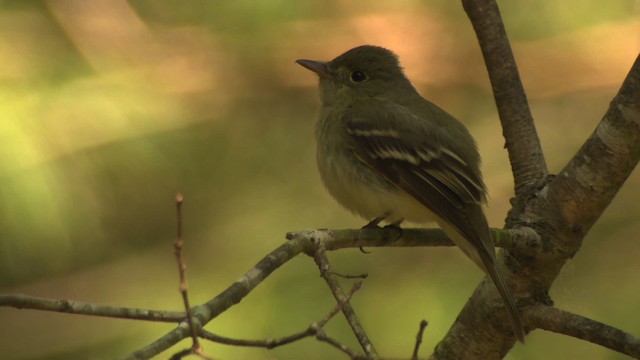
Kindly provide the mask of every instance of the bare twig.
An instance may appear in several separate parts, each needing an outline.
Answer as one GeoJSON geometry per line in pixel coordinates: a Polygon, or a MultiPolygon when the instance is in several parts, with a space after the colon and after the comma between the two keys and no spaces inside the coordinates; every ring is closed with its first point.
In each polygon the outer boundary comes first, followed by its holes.
{"type": "Polygon", "coordinates": [[[359,354],[338,341],[337,340],[326,335],[324,329],[318,329],[316,334],[316,338],[320,341],[325,342],[331,345],[337,349],[347,354],[352,359],[370,359],[371,357],[364,356],[359,354]]]}
{"type": "Polygon", "coordinates": [[[172,355],[169,359],[172,360],[179,360],[183,358],[192,354],[192,349],[184,349],[172,355]]]}
{"type": "MultiPolygon", "coordinates": [[[[357,352],[327,336],[322,329],[341,309],[341,305],[337,304],[325,317],[318,321],[309,325],[306,329],[290,335],[275,339],[256,340],[234,339],[218,335],[205,330],[201,328],[200,336],[205,339],[218,343],[236,346],[261,347],[271,349],[297,341],[307,337],[314,336],[319,340],[328,343],[344,352],[352,358],[356,358],[360,356],[357,352]]],[[[347,300],[350,300],[354,293],[360,289],[362,281],[357,281],[347,295],[347,300]]]]}
{"type": "MultiPolygon", "coordinates": [[[[302,252],[310,251],[314,247],[309,239],[299,238],[286,242],[267,255],[239,279],[218,295],[206,303],[192,308],[195,321],[199,321],[200,326],[203,326],[232,306],[238,303],[274,271],[281,266],[302,252]]],[[[180,325],[152,343],[129,355],[127,359],[148,359],[164,351],[191,334],[185,323],[180,325]]]]}
{"type": "Polygon", "coordinates": [[[333,274],[339,277],[346,279],[365,279],[369,276],[368,275],[367,273],[357,274],[356,275],[344,274],[338,273],[334,271],[333,274]]]}
{"type": "MultiPolygon", "coordinates": [[[[317,323],[317,326],[321,327],[321,328],[325,326],[331,318],[332,319],[342,308],[342,306],[339,302],[332,310],[330,313],[317,323]]],[[[363,282],[361,280],[354,283],[351,289],[347,295],[345,301],[350,301],[353,295],[356,291],[360,290],[363,282]]]]}
{"type": "Polygon", "coordinates": [[[176,204],[177,230],[177,234],[174,243],[174,254],[175,254],[178,267],[180,280],[180,290],[184,305],[192,341],[191,353],[195,354],[204,359],[210,359],[205,353],[198,339],[198,334],[196,324],[194,320],[189,302],[188,291],[188,286],[186,274],[186,265],[182,256],[182,249],[184,245],[184,239],[182,233],[182,225],[183,221],[182,216],[182,205],[184,201],[184,197],[182,193],[178,193],[175,200],[176,204]]]}
{"type": "Polygon", "coordinates": [[[626,332],[591,319],[552,307],[544,305],[536,305],[528,313],[528,317],[534,325],[538,328],[567,335],[588,341],[627,355],[637,359],[640,358],[640,338],[635,337],[626,332]]]}
{"type": "Polygon", "coordinates": [[[189,302],[188,291],[188,286],[186,274],[186,265],[182,256],[182,249],[184,244],[184,240],[182,236],[182,205],[184,201],[184,197],[182,193],[178,193],[175,200],[176,204],[177,230],[177,234],[174,243],[174,252],[178,266],[180,281],[180,290],[182,297],[193,343],[192,345],[192,349],[194,353],[201,350],[201,345],[199,344],[197,330],[193,318],[189,302]]]}
{"type": "Polygon", "coordinates": [[[185,313],[178,311],[166,311],[121,307],[115,307],[62,299],[50,299],[21,295],[0,295],[0,306],[4,306],[13,307],[19,309],[28,309],[57,312],[93,316],[125,319],[134,320],[141,320],[159,322],[181,322],[185,317],[185,313]]]}
{"type": "Polygon", "coordinates": [[[312,255],[320,271],[321,275],[330,288],[344,315],[352,329],[367,357],[373,359],[378,358],[377,352],[368,337],[348,299],[337,280],[336,275],[332,271],[326,255],[322,239],[316,240],[316,247],[312,255]]]}
{"type": "Polygon", "coordinates": [[[419,330],[416,337],[416,340],[413,353],[411,359],[414,360],[418,360],[418,357],[419,349],[423,340],[423,336],[425,328],[427,327],[428,323],[426,320],[422,320],[419,326],[419,330]]]}
{"type": "Polygon", "coordinates": [[[262,340],[236,339],[223,336],[212,333],[204,329],[200,329],[200,337],[213,342],[226,345],[250,347],[260,347],[270,349],[289,344],[307,337],[313,336],[315,334],[315,330],[310,326],[304,330],[293,334],[274,339],[270,338],[262,340]]]}

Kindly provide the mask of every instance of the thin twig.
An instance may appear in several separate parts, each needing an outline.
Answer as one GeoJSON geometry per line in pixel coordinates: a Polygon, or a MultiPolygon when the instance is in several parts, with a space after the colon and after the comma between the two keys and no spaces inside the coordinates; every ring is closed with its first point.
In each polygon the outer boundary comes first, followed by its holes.
{"type": "Polygon", "coordinates": [[[172,355],[169,359],[170,360],[179,360],[187,356],[191,355],[193,350],[191,349],[184,349],[172,355]]]}
{"type": "Polygon", "coordinates": [[[315,334],[315,330],[309,327],[304,330],[293,334],[274,339],[270,338],[261,340],[237,339],[227,337],[215,334],[203,329],[201,329],[199,334],[201,338],[217,343],[227,345],[249,347],[259,347],[269,349],[289,344],[307,337],[313,336],[315,334]]]}
{"type": "Polygon", "coordinates": [[[321,275],[330,288],[344,315],[352,329],[367,357],[373,359],[378,358],[377,352],[368,337],[347,297],[346,297],[342,288],[337,280],[336,276],[332,271],[323,245],[323,241],[320,239],[316,241],[316,248],[313,253],[313,257],[320,271],[321,275]]]}
{"type": "Polygon", "coordinates": [[[419,330],[417,334],[414,349],[411,360],[418,360],[418,357],[419,349],[422,343],[423,339],[423,335],[426,327],[427,327],[428,323],[426,320],[422,320],[419,326],[419,330]]]}
{"type": "MultiPolygon", "coordinates": [[[[193,307],[194,317],[198,319],[201,327],[203,326],[232,306],[238,303],[274,271],[302,252],[306,252],[313,248],[312,242],[308,239],[299,238],[286,242],[261,259],[255,266],[250,269],[240,278],[211,300],[204,304],[193,307]]],[[[181,325],[142,348],[130,354],[126,359],[148,359],[161,353],[190,335],[187,327],[181,325]]]]}
{"type": "Polygon", "coordinates": [[[365,357],[359,354],[345,345],[333,338],[328,336],[323,329],[318,329],[316,335],[316,339],[323,342],[327,343],[331,345],[337,349],[347,354],[352,359],[369,359],[372,357],[365,357]]]}
{"type": "Polygon", "coordinates": [[[536,305],[527,313],[529,318],[536,328],[563,334],[588,341],[627,355],[637,359],[640,358],[640,338],[635,337],[624,331],[585,317],[545,305],[536,305]]]}
{"type": "MultiPolygon", "coordinates": [[[[321,331],[326,324],[339,312],[341,308],[340,304],[336,304],[332,310],[324,317],[320,320],[311,324],[305,329],[299,332],[279,338],[273,339],[256,340],[236,339],[226,337],[215,334],[203,329],[199,333],[200,337],[214,342],[234,346],[261,347],[271,349],[298,341],[307,337],[315,336],[318,340],[326,342],[338,348],[352,358],[360,356],[357,352],[329,337],[325,333],[321,331]]],[[[362,281],[357,281],[347,295],[347,300],[350,300],[354,293],[361,288],[362,281]]]]}
{"type": "MultiPolygon", "coordinates": [[[[330,313],[316,324],[321,328],[323,328],[342,308],[342,306],[339,302],[332,310],[330,313]]],[[[361,280],[354,283],[351,289],[347,295],[345,301],[349,302],[351,299],[354,293],[361,289],[363,281],[361,280]]]]}
{"type": "Polygon", "coordinates": [[[338,273],[334,271],[333,274],[339,277],[346,279],[365,279],[369,276],[367,275],[369,274],[365,273],[354,275],[344,274],[338,273]]]}
{"type": "Polygon", "coordinates": [[[115,318],[131,320],[141,320],[159,322],[179,322],[185,319],[185,313],[181,311],[167,311],[133,308],[108,306],[63,299],[49,299],[23,295],[0,295],[0,306],[13,307],[19,309],[29,309],[73,314],[82,315],[115,318]]]}
{"type": "Polygon", "coordinates": [[[180,280],[180,286],[179,286],[183,301],[192,340],[192,345],[191,350],[193,354],[196,354],[203,358],[208,359],[208,358],[204,353],[202,347],[199,342],[197,329],[193,317],[189,302],[188,291],[188,286],[186,274],[186,265],[182,256],[182,249],[184,245],[184,240],[182,234],[182,205],[184,201],[184,197],[182,193],[178,193],[175,198],[177,223],[177,234],[174,243],[174,254],[175,254],[178,267],[180,280]]]}

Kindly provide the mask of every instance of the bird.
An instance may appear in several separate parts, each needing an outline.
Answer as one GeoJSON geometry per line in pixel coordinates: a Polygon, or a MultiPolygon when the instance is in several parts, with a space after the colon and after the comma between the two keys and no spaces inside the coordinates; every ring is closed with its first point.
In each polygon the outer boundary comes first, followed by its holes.
{"type": "Polygon", "coordinates": [[[447,235],[493,282],[505,305],[514,335],[523,344],[525,333],[517,307],[496,260],[495,252],[483,206],[487,200],[487,190],[482,178],[480,167],[481,159],[474,139],[465,126],[453,116],[420,95],[405,74],[396,54],[386,48],[370,45],[362,45],[349,50],[330,61],[298,59],[296,63],[318,75],[321,106],[315,129],[317,146],[316,159],[322,182],[332,197],[345,208],[369,221],[366,227],[376,227],[383,222],[399,227],[404,221],[420,224],[436,222],[447,235]]]}

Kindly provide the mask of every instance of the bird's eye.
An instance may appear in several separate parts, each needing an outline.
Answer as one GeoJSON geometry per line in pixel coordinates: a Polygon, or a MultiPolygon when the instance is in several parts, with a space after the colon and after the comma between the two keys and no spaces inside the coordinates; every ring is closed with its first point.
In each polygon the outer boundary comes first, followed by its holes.
{"type": "Polygon", "coordinates": [[[355,71],[351,73],[350,78],[352,82],[359,83],[364,81],[367,79],[367,75],[364,72],[360,71],[355,71]]]}

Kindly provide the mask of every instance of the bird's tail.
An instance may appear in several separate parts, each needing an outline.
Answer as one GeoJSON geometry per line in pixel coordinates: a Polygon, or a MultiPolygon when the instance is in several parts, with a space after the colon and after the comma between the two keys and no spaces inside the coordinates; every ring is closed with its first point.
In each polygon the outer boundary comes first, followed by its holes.
{"type": "Polygon", "coordinates": [[[521,319],[520,318],[519,313],[512,295],[506,286],[504,279],[500,270],[494,259],[489,259],[485,262],[483,258],[484,265],[486,272],[492,280],[503,300],[508,313],[509,317],[514,333],[520,342],[524,343],[525,334],[521,319]]]}
{"type": "Polygon", "coordinates": [[[521,319],[513,298],[507,287],[501,272],[495,260],[495,254],[488,251],[494,252],[493,244],[487,227],[485,226],[486,232],[483,232],[483,241],[479,240],[475,246],[456,229],[446,222],[439,222],[440,226],[444,231],[463,252],[490,277],[504,302],[514,333],[520,342],[524,343],[525,334],[521,319]]]}

